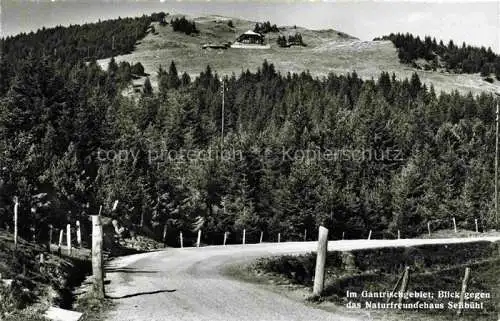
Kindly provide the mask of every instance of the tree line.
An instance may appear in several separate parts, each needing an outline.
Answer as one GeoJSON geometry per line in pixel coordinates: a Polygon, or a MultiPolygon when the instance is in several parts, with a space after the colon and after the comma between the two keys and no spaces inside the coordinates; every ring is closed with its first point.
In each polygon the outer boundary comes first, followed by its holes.
{"type": "MultiPolygon", "coordinates": [[[[162,21],[167,14],[161,12],[134,18],[121,18],[80,25],[71,25],[67,27],[59,26],[52,28],[43,28],[34,32],[22,33],[0,39],[0,93],[4,93],[7,89],[9,83],[17,73],[17,69],[25,59],[21,57],[30,57],[34,59],[48,59],[57,63],[57,69],[69,71],[75,66],[81,63],[126,54],[132,52],[136,42],[145,37],[152,21],[162,21]]],[[[138,75],[143,74],[138,70],[134,70],[138,75]]]]}
{"type": "Polygon", "coordinates": [[[193,34],[199,33],[199,30],[197,30],[195,22],[187,20],[184,16],[180,18],[176,18],[171,20],[171,24],[174,31],[178,32],[182,32],[188,35],[193,34]]]}
{"type": "Polygon", "coordinates": [[[450,71],[461,73],[481,73],[482,76],[487,77],[493,74],[500,80],[500,56],[494,53],[491,48],[477,47],[466,45],[464,41],[461,47],[457,45],[451,40],[445,45],[442,40],[438,43],[435,38],[427,36],[422,39],[418,36],[416,37],[408,33],[404,34],[400,33],[392,34],[373,40],[388,40],[392,41],[398,50],[398,56],[401,62],[406,63],[412,63],[416,60],[421,58],[431,62],[432,69],[436,69],[442,67],[450,71]]]}
{"type": "Polygon", "coordinates": [[[264,34],[272,32],[279,32],[279,29],[276,24],[272,24],[268,21],[261,23],[256,23],[254,27],[253,31],[257,33],[264,34]]]}
{"type": "Polygon", "coordinates": [[[53,56],[69,64],[73,64],[81,59],[99,59],[129,53],[133,50],[136,42],[144,37],[151,23],[163,15],[157,14],[133,18],[121,18],[80,25],[72,25],[68,27],[58,26],[54,28],[41,28],[37,32],[23,33],[1,39],[2,54],[9,62],[29,55],[38,56],[53,56]]]}
{"type": "Polygon", "coordinates": [[[300,33],[296,33],[292,35],[287,36],[289,37],[288,38],[283,35],[278,36],[277,40],[277,44],[281,47],[300,46],[306,46],[300,33]]]}
{"type": "Polygon", "coordinates": [[[202,224],[205,242],[219,243],[225,230],[237,234],[245,228],[249,236],[263,230],[266,238],[281,232],[282,240],[301,238],[305,230],[312,236],[320,223],[332,230],[332,237],[366,237],[367,230],[373,230],[373,237],[395,237],[398,229],[406,238],[424,233],[430,220],[436,229],[450,227],[450,217],[455,216],[460,227],[472,229],[476,217],[482,228],[494,227],[494,187],[493,183],[495,142],[494,107],[498,101],[490,94],[436,93],[433,87],[422,84],[417,74],[402,80],[384,72],[376,79],[363,80],[354,72],[344,75],[332,74],[318,79],[307,72],[281,74],[266,60],[255,72],[245,71],[238,75],[221,76],[209,66],[194,79],[178,71],[174,61],[158,70],[158,89],[150,87],[137,97],[126,97],[120,93],[130,85],[127,66],[111,60],[107,71],[102,70],[95,61],[61,64],[54,58],[29,56],[19,60],[15,68],[8,64],[4,66],[12,76],[0,98],[0,228],[11,222],[13,196],[20,197],[20,235],[29,235],[31,226],[40,232],[50,224],[57,228],[78,220],[87,225],[86,215],[97,213],[103,204],[103,214],[118,219],[122,225],[140,227],[160,236],[166,223],[170,236],[181,230],[187,237],[195,224],[202,224]],[[225,91],[224,134],[221,138],[223,86],[225,91]],[[118,209],[111,211],[114,200],[119,200],[118,209]]]}

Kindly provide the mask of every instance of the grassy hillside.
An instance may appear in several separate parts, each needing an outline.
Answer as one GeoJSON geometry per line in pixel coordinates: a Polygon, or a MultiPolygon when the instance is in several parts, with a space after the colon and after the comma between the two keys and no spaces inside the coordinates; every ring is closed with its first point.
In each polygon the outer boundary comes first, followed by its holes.
{"type": "MultiPolygon", "coordinates": [[[[44,321],[43,313],[50,306],[57,306],[67,309],[83,312],[83,321],[101,320],[104,304],[92,296],[90,289],[90,280],[84,281],[91,273],[90,249],[84,248],[74,248],[71,257],[66,256],[64,247],[61,254],[57,254],[58,247],[52,243],[50,254],[45,247],[47,246],[28,242],[19,237],[17,250],[13,241],[13,234],[0,229],[0,280],[12,280],[12,286],[0,286],[0,321],[44,321]],[[44,255],[44,263],[40,264],[40,254],[44,255]],[[78,291],[73,291],[79,286],[83,286],[78,291]]],[[[122,255],[139,253],[145,250],[157,249],[164,246],[144,236],[139,235],[135,238],[121,239],[120,244],[112,242],[110,235],[113,235],[111,224],[111,220],[104,218],[104,228],[106,232],[105,243],[105,258],[122,255]]]]}
{"type": "MultiPolygon", "coordinates": [[[[482,80],[479,74],[456,74],[418,70],[399,62],[397,51],[391,41],[363,41],[336,30],[311,30],[293,26],[280,27],[281,34],[286,35],[300,32],[308,47],[281,48],[275,43],[280,33],[266,33],[267,41],[272,45],[270,50],[229,49],[225,50],[203,50],[202,45],[209,43],[220,44],[234,41],[238,35],[254,27],[255,22],[218,16],[207,16],[193,18],[200,33],[196,35],[188,35],[173,31],[171,25],[161,26],[155,23],[156,33],[151,33],[138,43],[133,53],[117,57],[117,61],[141,62],[145,66],[146,72],[155,75],[160,65],[167,67],[171,60],[175,60],[179,71],[186,72],[192,76],[197,75],[209,65],[220,74],[238,73],[247,69],[255,71],[265,58],[274,64],[277,70],[283,73],[309,71],[312,75],[321,76],[326,75],[330,72],[343,73],[355,71],[363,78],[378,77],[381,71],[395,73],[398,78],[410,77],[413,72],[417,72],[422,81],[427,84],[432,83],[437,90],[450,91],[456,89],[462,92],[478,93],[484,91],[492,92],[500,89],[500,81],[491,84],[482,80]],[[233,21],[234,29],[228,26],[229,19],[233,21]]],[[[106,66],[110,59],[100,60],[101,66],[106,66]]],[[[167,22],[172,17],[168,15],[167,22]]],[[[153,87],[156,82],[153,77],[153,87]]]]}
{"type": "Polygon", "coordinates": [[[5,280],[12,280],[12,284],[9,288],[0,286],[0,320],[11,321],[33,321],[44,320],[41,316],[48,306],[55,305],[70,309],[74,299],[72,292],[74,287],[80,284],[89,273],[91,268],[87,252],[74,251],[73,257],[59,256],[55,253],[48,253],[45,247],[19,239],[17,250],[15,247],[12,234],[2,230],[0,234],[0,273],[5,280]],[[40,264],[40,254],[44,254],[44,263],[40,264]]]}

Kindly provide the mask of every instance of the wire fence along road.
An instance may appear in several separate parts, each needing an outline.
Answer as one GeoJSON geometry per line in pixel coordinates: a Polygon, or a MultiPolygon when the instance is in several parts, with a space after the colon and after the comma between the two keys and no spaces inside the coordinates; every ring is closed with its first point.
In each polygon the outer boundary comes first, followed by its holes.
{"type": "MultiPolygon", "coordinates": [[[[323,321],[370,320],[366,315],[344,315],[321,310],[267,290],[260,286],[231,279],[221,272],[224,266],[251,261],[256,258],[273,255],[305,253],[316,250],[317,242],[284,242],[276,243],[200,247],[179,249],[170,248],[162,251],[123,257],[111,261],[106,274],[110,282],[107,288],[107,295],[112,298],[116,306],[108,317],[107,321],[164,321],[168,320],[185,321],[323,321]]],[[[328,241],[329,251],[342,251],[386,247],[396,247],[432,244],[446,244],[482,241],[500,241],[500,237],[479,237],[473,238],[378,240],[360,240],[328,241]]]]}

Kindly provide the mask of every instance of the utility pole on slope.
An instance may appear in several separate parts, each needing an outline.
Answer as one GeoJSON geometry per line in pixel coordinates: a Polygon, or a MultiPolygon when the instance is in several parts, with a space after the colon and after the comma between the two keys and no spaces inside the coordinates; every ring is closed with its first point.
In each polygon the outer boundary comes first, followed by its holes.
{"type": "MultiPolygon", "coordinates": [[[[499,141],[499,105],[497,101],[496,108],[496,135],[495,162],[495,228],[497,229],[499,228],[498,223],[499,216],[498,213],[499,208],[498,205],[498,163],[499,141]]],[[[500,97],[500,93],[495,93],[496,97],[500,97]]]]}
{"type": "Polygon", "coordinates": [[[224,117],[225,99],[225,83],[223,78],[222,81],[222,99],[221,118],[221,155],[224,143],[224,117]]]}

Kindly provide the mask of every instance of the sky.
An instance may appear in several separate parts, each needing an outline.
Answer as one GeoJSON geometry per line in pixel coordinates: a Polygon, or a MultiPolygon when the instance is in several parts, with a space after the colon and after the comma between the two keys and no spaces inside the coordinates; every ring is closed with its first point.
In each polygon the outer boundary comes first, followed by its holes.
{"type": "Polygon", "coordinates": [[[65,0],[0,0],[0,35],[5,36],[57,25],[77,24],[122,16],[133,16],[161,11],[191,15],[217,14],[242,18],[255,21],[270,21],[279,25],[297,25],[314,29],[326,29],[330,28],[345,32],[363,40],[371,40],[376,37],[394,32],[409,32],[419,36],[429,35],[445,41],[452,39],[459,44],[464,41],[469,44],[489,47],[500,54],[500,1],[466,1],[458,2],[449,0],[431,1],[418,0],[410,1],[368,1],[286,1],[244,1],[214,0],[196,1],[174,0],[144,0],[138,1],[116,0],[65,0]]]}

